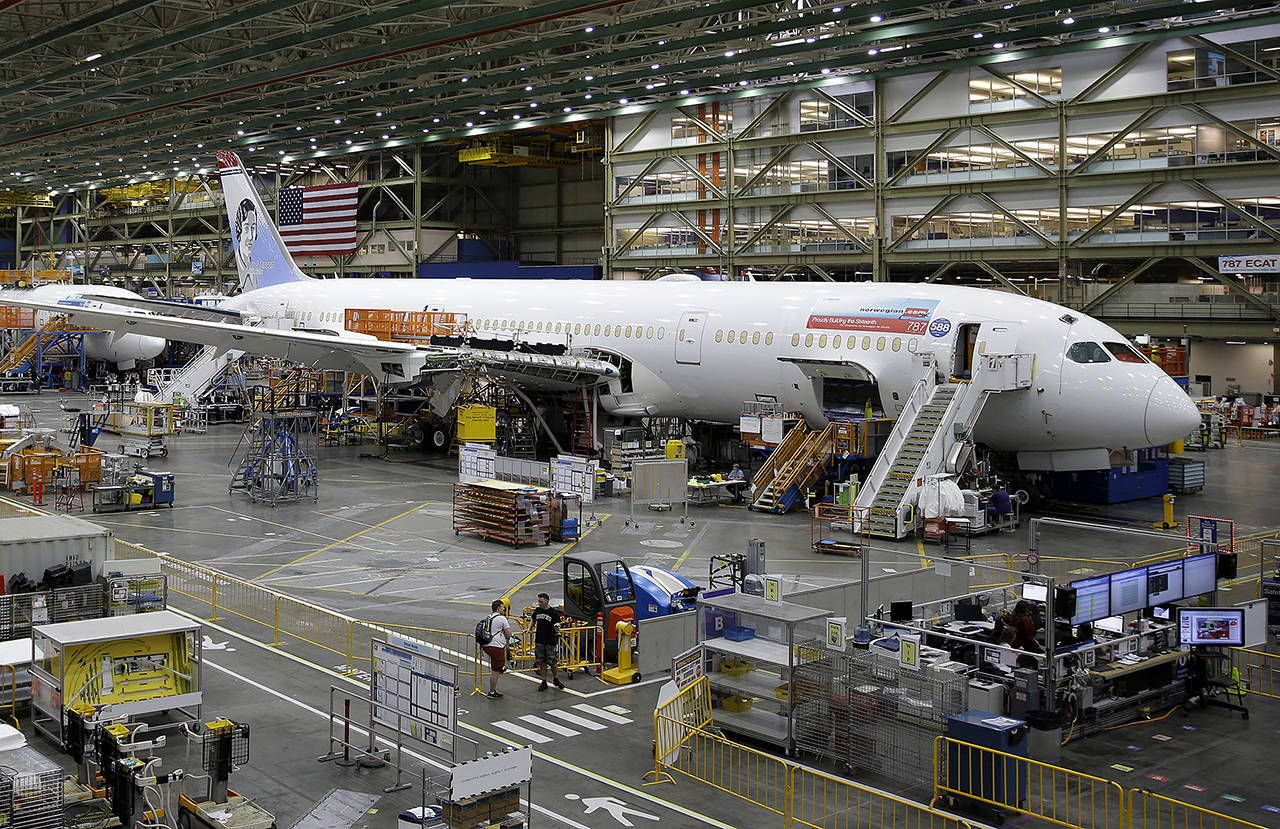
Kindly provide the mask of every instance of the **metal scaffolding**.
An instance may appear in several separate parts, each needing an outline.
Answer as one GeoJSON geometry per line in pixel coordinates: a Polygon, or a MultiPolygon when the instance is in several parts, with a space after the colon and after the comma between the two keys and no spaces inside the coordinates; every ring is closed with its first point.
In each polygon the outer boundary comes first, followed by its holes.
{"type": "MultiPolygon", "coordinates": [[[[253,502],[265,502],[275,507],[277,503],[318,499],[318,471],[313,459],[318,442],[318,414],[315,409],[300,408],[282,410],[274,406],[255,407],[254,415],[237,448],[239,460],[229,486],[229,492],[244,491],[253,502]],[[241,445],[245,447],[243,454],[239,454],[241,445]]],[[[267,399],[274,400],[274,395],[267,395],[267,399]]]]}

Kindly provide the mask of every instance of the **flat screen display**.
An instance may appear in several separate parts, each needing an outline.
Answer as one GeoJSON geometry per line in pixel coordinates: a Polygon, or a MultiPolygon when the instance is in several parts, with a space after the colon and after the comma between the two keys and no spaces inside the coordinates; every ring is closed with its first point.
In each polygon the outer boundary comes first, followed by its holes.
{"type": "Polygon", "coordinates": [[[1112,615],[1110,611],[1110,576],[1102,576],[1073,582],[1072,586],[1076,591],[1076,612],[1070,621],[1073,626],[1103,618],[1112,615]]]}
{"type": "Polygon", "coordinates": [[[1023,587],[1023,599],[1043,603],[1047,602],[1047,585],[1043,584],[1025,583],[1023,587]]]}
{"type": "Polygon", "coordinates": [[[1140,610],[1148,606],[1148,568],[1137,568],[1116,573],[1110,575],[1110,591],[1111,615],[1117,615],[1140,610]]]}
{"type": "Polygon", "coordinates": [[[1183,563],[1183,584],[1184,598],[1188,598],[1202,594],[1211,592],[1216,589],[1217,557],[1216,552],[1184,558],[1183,563]]]}
{"type": "Polygon", "coordinates": [[[1153,617],[1157,619],[1168,620],[1170,617],[1170,608],[1166,607],[1153,607],[1153,617]]]}
{"type": "Polygon", "coordinates": [[[1231,646],[1242,646],[1244,641],[1244,613],[1243,609],[1225,608],[1179,608],[1178,619],[1180,643],[1186,645],[1231,646]]]}
{"type": "Polygon", "coordinates": [[[1170,603],[1184,598],[1183,579],[1184,561],[1180,559],[1175,561],[1149,566],[1148,571],[1148,595],[1147,604],[1151,606],[1170,603]]]}

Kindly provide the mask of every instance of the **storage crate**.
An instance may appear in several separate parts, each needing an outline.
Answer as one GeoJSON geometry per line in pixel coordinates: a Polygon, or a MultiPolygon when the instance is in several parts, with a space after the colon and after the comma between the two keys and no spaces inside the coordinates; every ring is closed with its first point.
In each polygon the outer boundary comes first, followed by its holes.
{"type": "Polygon", "coordinates": [[[731,676],[740,676],[750,672],[754,669],[753,663],[745,660],[725,659],[721,664],[721,672],[731,676]]]}
{"type": "Polygon", "coordinates": [[[755,629],[750,627],[740,626],[736,626],[725,629],[724,638],[730,641],[745,641],[754,638],[755,634],[755,629]]]}
{"type": "Polygon", "coordinates": [[[753,698],[742,696],[731,696],[723,699],[721,705],[725,710],[736,713],[742,713],[750,710],[754,702],[753,698]]]}

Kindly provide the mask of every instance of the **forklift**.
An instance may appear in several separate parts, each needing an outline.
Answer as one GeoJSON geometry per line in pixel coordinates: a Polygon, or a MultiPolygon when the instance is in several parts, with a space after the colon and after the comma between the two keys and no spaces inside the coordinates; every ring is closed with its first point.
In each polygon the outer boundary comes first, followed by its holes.
{"type": "Polygon", "coordinates": [[[617,662],[619,657],[619,623],[633,624],[645,619],[694,609],[700,588],[673,572],[644,565],[629,568],[618,555],[597,551],[574,551],[563,557],[563,612],[569,617],[589,622],[599,621],[603,626],[603,653],[605,662],[617,662]]]}

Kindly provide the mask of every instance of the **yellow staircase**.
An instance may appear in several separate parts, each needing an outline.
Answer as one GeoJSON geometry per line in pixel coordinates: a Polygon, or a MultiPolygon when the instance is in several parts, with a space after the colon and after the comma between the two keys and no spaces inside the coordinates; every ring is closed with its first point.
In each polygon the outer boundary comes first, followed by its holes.
{"type": "Polygon", "coordinates": [[[28,336],[23,342],[9,352],[0,362],[0,375],[8,374],[18,369],[35,357],[39,341],[38,335],[62,332],[78,332],[92,330],[70,324],[68,318],[60,315],[51,318],[37,331],[28,336]]]}
{"type": "Polygon", "coordinates": [[[803,421],[792,428],[753,479],[754,498],[751,506],[754,510],[781,513],[787,512],[803,492],[825,472],[831,464],[833,447],[837,432],[837,424],[831,422],[821,431],[809,429],[803,421]]]}

